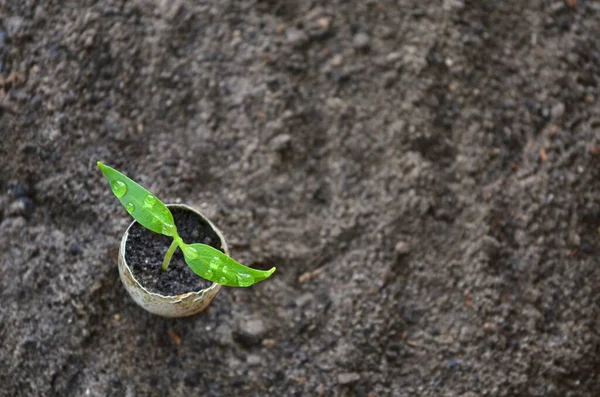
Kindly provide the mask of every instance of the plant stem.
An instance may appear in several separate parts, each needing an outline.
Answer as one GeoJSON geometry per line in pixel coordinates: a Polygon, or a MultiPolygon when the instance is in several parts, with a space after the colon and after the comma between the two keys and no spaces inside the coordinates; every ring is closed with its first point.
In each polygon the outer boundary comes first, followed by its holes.
{"type": "Polygon", "coordinates": [[[162,271],[166,271],[170,263],[172,257],[174,253],[179,245],[179,243],[178,239],[174,239],[170,246],[169,247],[165,255],[161,268],[162,271]]]}

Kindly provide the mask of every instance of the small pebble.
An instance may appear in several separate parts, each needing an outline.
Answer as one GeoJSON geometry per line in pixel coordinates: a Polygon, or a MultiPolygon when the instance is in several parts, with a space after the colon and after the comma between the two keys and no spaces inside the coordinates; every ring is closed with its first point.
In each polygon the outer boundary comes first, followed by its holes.
{"type": "Polygon", "coordinates": [[[19,182],[11,182],[9,183],[8,184],[8,191],[10,195],[14,198],[26,197],[29,195],[30,189],[29,185],[25,183],[19,182]]]}
{"type": "Polygon", "coordinates": [[[360,32],[362,33],[357,33],[353,38],[353,45],[356,49],[361,50],[368,50],[370,47],[370,43],[371,41],[370,36],[365,33],[360,32]]]}
{"type": "Polygon", "coordinates": [[[314,299],[314,295],[311,293],[305,293],[294,300],[295,305],[300,308],[304,307],[314,299]]]}
{"type": "Polygon", "coordinates": [[[409,253],[410,251],[410,245],[406,242],[404,241],[400,241],[396,244],[395,249],[396,253],[400,255],[405,255],[409,253]]]}
{"type": "Polygon", "coordinates": [[[329,18],[322,17],[324,18],[319,18],[317,22],[318,26],[323,29],[329,29],[331,23],[329,18]]]}
{"type": "Polygon", "coordinates": [[[338,374],[338,384],[342,385],[346,385],[354,383],[360,380],[360,374],[356,373],[340,373],[342,374],[338,374]]]}
{"type": "Polygon", "coordinates": [[[382,77],[382,83],[384,88],[387,88],[392,87],[398,78],[397,73],[396,71],[389,71],[385,73],[384,73],[382,77]]]}
{"type": "Polygon", "coordinates": [[[402,57],[402,53],[398,52],[392,52],[387,55],[385,60],[386,60],[387,63],[393,63],[399,61],[402,57]]]}
{"type": "Polygon", "coordinates": [[[456,367],[461,365],[463,361],[457,358],[453,358],[448,361],[448,368],[451,369],[455,368],[456,367]]]}
{"type": "Polygon", "coordinates": [[[29,100],[29,104],[34,108],[39,108],[42,104],[43,100],[42,99],[39,95],[35,95],[29,100]]]}
{"type": "Polygon", "coordinates": [[[298,48],[304,46],[308,41],[308,36],[302,31],[296,28],[292,27],[286,30],[286,40],[293,46],[298,48]]]}
{"type": "Polygon", "coordinates": [[[343,62],[343,56],[339,54],[331,58],[330,63],[329,61],[330,66],[337,67],[341,66],[343,62]]]}
{"type": "Polygon", "coordinates": [[[288,134],[280,134],[271,140],[270,145],[273,150],[279,152],[284,151],[285,149],[289,148],[291,141],[292,137],[288,134]]]}
{"type": "Polygon", "coordinates": [[[262,357],[256,354],[250,354],[249,356],[248,354],[246,361],[249,366],[257,366],[261,364],[262,362],[262,357]]]}
{"type": "Polygon", "coordinates": [[[6,29],[6,33],[8,34],[8,37],[12,37],[17,35],[22,29],[24,24],[24,20],[22,17],[18,16],[11,16],[13,17],[9,17],[4,20],[4,25],[6,29]]]}
{"type": "Polygon", "coordinates": [[[430,327],[428,330],[429,334],[433,336],[439,336],[440,334],[440,332],[438,328],[434,327],[430,327]]]}
{"type": "Polygon", "coordinates": [[[501,251],[502,247],[501,243],[496,239],[491,236],[487,235],[482,238],[482,246],[483,250],[487,255],[491,256],[495,256],[501,251]]]}
{"type": "Polygon", "coordinates": [[[581,239],[580,235],[576,232],[575,231],[571,231],[569,234],[569,241],[571,245],[575,247],[579,247],[581,244],[581,239]]]}
{"type": "Polygon", "coordinates": [[[35,206],[31,200],[25,197],[22,197],[15,201],[9,206],[8,211],[9,216],[22,216],[29,217],[35,208],[35,206]]]}
{"type": "Polygon", "coordinates": [[[267,328],[263,321],[259,319],[246,319],[238,321],[237,326],[234,332],[234,337],[237,341],[246,346],[253,346],[259,344],[265,336],[267,332],[267,328]]]}
{"type": "Polygon", "coordinates": [[[69,253],[74,256],[78,255],[82,253],[82,249],[81,248],[78,244],[74,243],[69,247],[69,253]]]}
{"type": "Polygon", "coordinates": [[[551,116],[553,120],[559,119],[564,115],[566,108],[564,104],[565,103],[560,102],[556,104],[551,108],[551,116]]]}
{"type": "Polygon", "coordinates": [[[233,345],[232,329],[229,324],[223,323],[217,327],[214,331],[214,336],[215,340],[219,345],[224,346],[229,346],[233,345]]]}

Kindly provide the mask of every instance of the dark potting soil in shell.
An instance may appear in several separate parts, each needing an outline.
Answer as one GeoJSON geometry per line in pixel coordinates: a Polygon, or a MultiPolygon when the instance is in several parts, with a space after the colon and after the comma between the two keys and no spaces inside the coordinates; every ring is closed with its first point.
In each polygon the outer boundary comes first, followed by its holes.
{"type": "MultiPolygon", "coordinates": [[[[152,232],[136,222],[129,230],[125,256],[127,263],[140,284],[150,291],[164,295],[171,296],[199,290],[209,287],[212,283],[196,275],[185,262],[181,249],[177,249],[166,272],[161,271],[162,262],[171,242],[172,238],[152,232]]],[[[178,232],[185,243],[204,243],[224,252],[220,239],[209,223],[196,213],[180,208],[170,208],[173,215],[178,232]]]]}

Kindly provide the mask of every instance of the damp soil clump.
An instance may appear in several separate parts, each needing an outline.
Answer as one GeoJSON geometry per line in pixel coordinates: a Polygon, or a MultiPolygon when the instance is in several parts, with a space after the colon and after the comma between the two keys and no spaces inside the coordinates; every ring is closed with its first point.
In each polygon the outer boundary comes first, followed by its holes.
{"type": "MultiPolygon", "coordinates": [[[[172,258],[167,271],[162,271],[161,266],[166,252],[171,244],[172,238],[152,232],[136,222],[129,230],[125,253],[125,258],[136,279],[147,290],[167,296],[171,296],[207,288],[213,283],[196,275],[185,262],[182,251],[178,248],[172,258]]],[[[220,238],[208,222],[196,213],[182,208],[170,208],[173,215],[178,232],[185,243],[203,243],[224,252],[220,238]]]]}

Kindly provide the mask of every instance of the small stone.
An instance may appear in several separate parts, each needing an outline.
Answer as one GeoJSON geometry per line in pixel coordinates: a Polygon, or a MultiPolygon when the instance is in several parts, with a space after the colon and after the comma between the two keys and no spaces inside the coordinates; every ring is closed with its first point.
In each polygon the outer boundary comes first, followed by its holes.
{"type": "Polygon", "coordinates": [[[81,248],[77,243],[74,243],[70,245],[69,249],[69,253],[74,256],[76,256],[82,253],[82,249],[81,248]]]}
{"type": "Polygon", "coordinates": [[[329,72],[329,76],[333,82],[337,84],[341,84],[347,82],[350,78],[350,74],[347,69],[341,68],[334,68],[329,72]]]}
{"type": "Polygon", "coordinates": [[[365,33],[361,32],[362,33],[357,33],[353,38],[353,45],[356,49],[364,51],[369,49],[371,40],[369,35],[365,33]]]}
{"type": "Polygon", "coordinates": [[[29,217],[35,208],[35,206],[31,200],[25,197],[22,197],[15,201],[9,206],[8,211],[9,216],[20,216],[29,217]]]}
{"type": "Polygon", "coordinates": [[[34,22],[39,23],[39,22],[43,22],[46,19],[47,15],[43,5],[40,5],[36,7],[34,13],[34,22]]]}
{"type": "Polygon", "coordinates": [[[234,332],[234,338],[240,343],[246,346],[253,346],[261,343],[267,332],[267,328],[263,321],[259,319],[244,319],[237,322],[237,327],[234,332]]]}
{"type": "Polygon", "coordinates": [[[410,245],[406,242],[404,241],[400,241],[396,244],[395,249],[396,253],[400,255],[405,255],[409,253],[410,251],[410,245]]]}
{"type": "Polygon", "coordinates": [[[280,134],[273,138],[270,143],[271,147],[274,151],[280,152],[285,150],[285,149],[289,148],[291,141],[292,137],[288,134],[280,134]]]}
{"type": "Polygon", "coordinates": [[[331,58],[330,63],[329,61],[330,66],[336,67],[340,67],[342,65],[343,61],[343,56],[339,54],[337,54],[331,58]]]}
{"type": "Polygon", "coordinates": [[[19,182],[12,182],[8,184],[8,191],[10,195],[14,198],[17,198],[26,197],[29,195],[30,189],[29,185],[25,183],[19,182]]]}
{"type": "Polygon", "coordinates": [[[39,95],[35,95],[30,99],[29,104],[34,108],[38,108],[42,105],[43,101],[41,97],[39,95]]]}
{"type": "Polygon", "coordinates": [[[338,374],[338,384],[342,385],[346,385],[354,383],[360,380],[360,374],[356,373],[340,373],[342,374],[338,374]]]}
{"type": "Polygon", "coordinates": [[[387,63],[394,63],[402,59],[402,53],[398,52],[392,52],[387,55],[385,60],[386,60],[387,63]]]}
{"type": "Polygon", "coordinates": [[[566,108],[564,104],[565,103],[560,102],[556,104],[551,108],[551,116],[553,120],[559,119],[564,115],[566,108]]]}
{"type": "Polygon", "coordinates": [[[397,80],[398,76],[396,71],[389,71],[385,73],[384,73],[382,77],[382,83],[384,88],[388,88],[392,87],[397,80]]]}
{"type": "Polygon", "coordinates": [[[120,388],[122,385],[122,383],[118,376],[112,376],[109,381],[110,386],[113,388],[120,388]]]}
{"type": "Polygon", "coordinates": [[[175,20],[175,19],[181,11],[183,7],[183,3],[182,0],[163,0],[160,4],[161,10],[166,20],[171,21],[175,20]]]}
{"type": "Polygon", "coordinates": [[[320,396],[321,397],[326,395],[327,390],[326,386],[322,383],[320,383],[317,387],[316,391],[318,396],[320,396]]]}
{"type": "Polygon", "coordinates": [[[433,336],[439,336],[440,334],[440,332],[438,328],[434,327],[429,327],[428,330],[429,334],[433,336]]]}
{"type": "Polygon", "coordinates": [[[452,369],[461,365],[462,364],[462,360],[457,358],[453,358],[448,361],[448,368],[451,369],[452,369]]]}
{"type": "Polygon", "coordinates": [[[569,233],[569,241],[572,246],[579,247],[581,244],[581,240],[580,236],[577,232],[573,231],[569,233]]]}
{"type": "Polygon", "coordinates": [[[304,29],[311,40],[319,40],[325,38],[328,34],[330,30],[331,26],[331,19],[327,17],[308,16],[306,19],[309,21],[305,24],[304,29]]]}
{"type": "MultiPolygon", "coordinates": [[[[475,337],[477,329],[475,327],[468,325],[464,325],[466,326],[461,327],[459,333],[458,338],[460,342],[462,342],[466,343],[472,341],[475,337]]],[[[468,302],[472,302],[472,298],[470,294],[465,294],[465,301],[468,302]]]]}
{"type": "Polygon", "coordinates": [[[322,17],[324,18],[319,18],[317,22],[318,26],[322,29],[329,29],[330,25],[330,19],[328,18],[322,17]]]}
{"type": "Polygon", "coordinates": [[[233,345],[233,340],[231,327],[225,323],[220,325],[215,329],[214,333],[215,339],[218,344],[222,346],[229,346],[233,345]]]}
{"type": "Polygon", "coordinates": [[[262,362],[262,357],[256,354],[251,354],[247,356],[246,361],[249,366],[257,366],[261,364],[262,362]]]}
{"type": "Polygon", "coordinates": [[[491,257],[495,256],[501,251],[502,247],[501,243],[496,239],[491,236],[487,235],[482,238],[482,246],[483,250],[487,255],[491,257]]]}
{"type": "Polygon", "coordinates": [[[24,24],[24,20],[22,17],[18,16],[14,16],[6,19],[4,24],[7,32],[9,38],[10,37],[17,36],[20,31],[21,31],[24,24]]]}
{"type": "Polygon", "coordinates": [[[444,0],[443,3],[442,8],[446,11],[451,11],[452,9],[456,9],[458,10],[463,9],[465,5],[463,1],[461,0],[444,0]]]}
{"type": "Polygon", "coordinates": [[[314,295],[311,293],[305,293],[294,300],[294,302],[296,306],[301,308],[305,306],[309,303],[314,299],[314,295]]]}
{"type": "Polygon", "coordinates": [[[308,41],[308,36],[302,31],[296,28],[292,27],[286,30],[286,40],[293,46],[298,48],[304,46],[308,41]]]}

